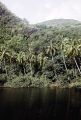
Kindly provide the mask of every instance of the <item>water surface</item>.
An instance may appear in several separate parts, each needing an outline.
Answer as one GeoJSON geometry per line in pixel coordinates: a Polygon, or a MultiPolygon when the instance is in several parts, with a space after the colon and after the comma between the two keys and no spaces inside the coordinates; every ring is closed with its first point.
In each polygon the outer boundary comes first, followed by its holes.
{"type": "Polygon", "coordinates": [[[75,89],[63,89],[59,88],[47,89],[49,88],[41,89],[35,88],[17,89],[2,89],[1,87],[0,92],[0,120],[81,120],[81,90],[75,89]]]}

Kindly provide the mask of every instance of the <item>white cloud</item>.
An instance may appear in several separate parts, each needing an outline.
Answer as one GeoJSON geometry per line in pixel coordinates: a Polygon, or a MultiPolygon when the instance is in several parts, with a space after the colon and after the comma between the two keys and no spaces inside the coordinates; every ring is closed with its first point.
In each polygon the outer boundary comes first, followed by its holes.
{"type": "Polygon", "coordinates": [[[66,18],[70,19],[70,18],[74,19],[81,20],[81,0],[49,0],[51,1],[47,0],[0,0],[1,1],[13,12],[18,16],[22,18],[26,18],[28,20],[32,23],[35,23],[43,21],[50,19],[61,18],[66,18]]]}
{"type": "Polygon", "coordinates": [[[51,3],[47,3],[43,6],[45,6],[45,8],[50,9],[51,7],[51,3]]]}

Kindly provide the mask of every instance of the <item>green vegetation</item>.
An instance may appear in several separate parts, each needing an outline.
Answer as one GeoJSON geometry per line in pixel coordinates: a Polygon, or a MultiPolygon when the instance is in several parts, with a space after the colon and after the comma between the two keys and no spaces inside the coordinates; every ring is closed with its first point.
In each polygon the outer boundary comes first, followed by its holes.
{"type": "Polygon", "coordinates": [[[29,25],[27,21],[26,20],[22,20],[18,18],[9,11],[6,9],[4,5],[0,3],[0,85],[2,85],[5,87],[36,87],[55,86],[53,85],[60,86],[71,86],[71,84],[76,86],[76,81],[78,86],[80,86],[81,82],[81,22],[79,22],[75,20],[66,20],[62,19],[49,21],[35,25],[29,25]]]}

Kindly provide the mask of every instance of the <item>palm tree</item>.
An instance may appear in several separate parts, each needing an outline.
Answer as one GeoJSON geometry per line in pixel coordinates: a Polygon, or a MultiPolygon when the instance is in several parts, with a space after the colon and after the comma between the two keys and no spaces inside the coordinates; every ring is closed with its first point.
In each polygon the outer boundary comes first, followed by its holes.
{"type": "Polygon", "coordinates": [[[29,55],[27,59],[28,62],[30,66],[31,76],[33,75],[33,71],[34,69],[35,71],[34,66],[38,64],[37,58],[37,54],[33,53],[29,54],[29,55]]]}
{"type": "Polygon", "coordinates": [[[52,62],[54,60],[53,56],[55,55],[55,48],[53,46],[52,39],[50,42],[50,46],[48,46],[47,50],[47,54],[50,54],[52,58],[52,62]]]}
{"type": "Polygon", "coordinates": [[[45,57],[42,51],[38,56],[38,60],[40,64],[41,70],[43,68],[47,60],[47,59],[46,55],[45,57]]]}
{"type": "Polygon", "coordinates": [[[28,61],[30,65],[31,77],[33,74],[33,67],[36,63],[37,65],[37,54],[33,52],[32,47],[32,43],[28,44],[29,47],[28,52],[29,50],[28,61]]]}
{"type": "MultiPolygon", "coordinates": [[[[16,52],[12,49],[11,49],[7,46],[2,45],[0,48],[0,60],[3,60],[3,58],[6,58],[6,56],[9,62],[10,65],[11,63],[13,58],[17,59],[16,58],[16,52]]],[[[5,60],[5,62],[6,62],[6,61],[5,60]]]]}
{"type": "Polygon", "coordinates": [[[81,72],[77,62],[76,58],[79,54],[79,48],[78,50],[79,47],[77,45],[73,44],[69,50],[68,53],[68,57],[73,58],[74,61],[78,70],[81,76],[81,72]]]}
{"type": "Polygon", "coordinates": [[[28,60],[27,59],[25,52],[22,52],[22,51],[18,53],[17,56],[17,61],[18,61],[21,66],[22,64],[23,74],[26,74],[25,69],[24,63],[28,60]]]}
{"type": "Polygon", "coordinates": [[[26,56],[25,52],[22,52],[22,51],[17,54],[17,59],[19,63],[24,63],[22,62],[26,61],[26,56]]]}
{"type": "Polygon", "coordinates": [[[64,65],[67,73],[68,75],[68,69],[66,63],[64,52],[64,47],[62,42],[61,47],[61,53],[63,60],[64,65]]]}
{"type": "Polygon", "coordinates": [[[7,76],[7,72],[6,61],[6,57],[10,60],[11,57],[9,52],[6,48],[5,46],[2,46],[0,50],[0,61],[3,62],[5,68],[6,74],[7,76]]]}
{"type": "Polygon", "coordinates": [[[38,60],[40,64],[41,68],[43,65],[43,60],[44,56],[42,52],[38,55],[38,60]]]}

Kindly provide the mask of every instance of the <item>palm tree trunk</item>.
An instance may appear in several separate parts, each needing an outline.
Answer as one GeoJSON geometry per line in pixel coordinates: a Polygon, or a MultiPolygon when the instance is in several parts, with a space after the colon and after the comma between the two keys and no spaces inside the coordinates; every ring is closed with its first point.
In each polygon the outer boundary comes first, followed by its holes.
{"type": "Polygon", "coordinates": [[[67,66],[65,60],[64,54],[62,50],[62,54],[64,65],[67,73],[68,75],[68,71],[67,66]]]}
{"type": "Polygon", "coordinates": [[[61,44],[61,54],[63,59],[64,65],[67,73],[68,75],[68,73],[67,64],[66,66],[65,58],[63,50],[63,44],[61,44]]]}
{"type": "Polygon", "coordinates": [[[74,58],[73,58],[77,68],[81,76],[81,72],[76,60],[75,56],[74,58]]]}
{"type": "Polygon", "coordinates": [[[53,54],[52,57],[52,62],[54,59],[53,58],[53,54]]]}
{"type": "Polygon", "coordinates": [[[30,67],[31,77],[33,75],[32,68],[32,63],[30,61],[30,67]]]}
{"type": "Polygon", "coordinates": [[[4,60],[4,65],[6,74],[7,76],[7,71],[6,64],[5,57],[4,59],[3,62],[4,60]]]}
{"type": "Polygon", "coordinates": [[[52,62],[53,60],[53,51],[52,50],[53,48],[52,39],[50,43],[51,48],[51,52],[52,62]]]}
{"type": "Polygon", "coordinates": [[[65,60],[65,57],[63,56],[64,65],[66,70],[67,71],[68,71],[65,60]]]}

